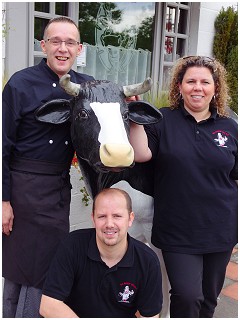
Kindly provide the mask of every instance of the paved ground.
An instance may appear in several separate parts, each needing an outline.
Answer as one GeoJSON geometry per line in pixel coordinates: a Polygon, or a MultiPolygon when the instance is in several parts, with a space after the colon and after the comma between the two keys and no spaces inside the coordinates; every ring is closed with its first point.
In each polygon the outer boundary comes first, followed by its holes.
{"type": "Polygon", "coordinates": [[[226,278],[225,280],[223,289],[220,295],[218,305],[215,312],[214,317],[215,318],[238,318],[238,247],[234,247],[233,253],[231,259],[227,268],[226,278]]]}

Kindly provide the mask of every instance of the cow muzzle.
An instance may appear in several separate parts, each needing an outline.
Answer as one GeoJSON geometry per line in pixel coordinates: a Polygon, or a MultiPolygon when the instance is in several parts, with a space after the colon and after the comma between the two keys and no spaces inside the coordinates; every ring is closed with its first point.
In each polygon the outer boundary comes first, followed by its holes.
{"type": "Polygon", "coordinates": [[[108,143],[100,146],[100,158],[103,165],[107,167],[113,167],[111,168],[122,167],[129,167],[134,161],[134,152],[132,146],[129,144],[116,144],[108,143]]]}

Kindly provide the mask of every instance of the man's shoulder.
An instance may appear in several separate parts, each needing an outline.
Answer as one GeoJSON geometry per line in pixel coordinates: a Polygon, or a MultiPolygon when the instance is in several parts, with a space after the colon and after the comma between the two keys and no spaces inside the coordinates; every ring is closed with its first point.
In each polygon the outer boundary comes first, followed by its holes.
{"type": "Polygon", "coordinates": [[[152,260],[157,262],[155,263],[159,263],[159,260],[156,253],[146,244],[132,237],[130,237],[130,238],[135,250],[139,253],[138,254],[147,259],[152,260]]]}
{"type": "Polygon", "coordinates": [[[29,77],[30,74],[33,73],[37,72],[38,66],[36,65],[37,66],[33,66],[27,67],[23,69],[16,71],[11,77],[9,81],[10,82],[12,82],[24,79],[29,77]]]}
{"type": "Polygon", "coordinates": [[[73,231],[69,233],[68,237],[69,239],[84,238],[91,238],[94,233],[95,233],[95,229],[93,228],[88,228],[84,229],[78,229],[73,231]]]}
{"type": "Polygon", "coordinates": [[[79,83],[89,81],[95,80],[94,79],[94,77],[86,74],[77,72],[72,70],[72,71],[76,78],[78,84],[79,83]]]}
{"type": "Polygon", "coordinates": [[[62,240],[61,245],[59,248],[59,250],[65,250],[73,252],[76,250],[80,250],[80,247],[84,252],[89,247],[89,243],[92,237],[95,233],[95,229],[93,228],[89,228],[87,229],[78,229],[73,231],[66,235],[64,239],[62,240]]]}

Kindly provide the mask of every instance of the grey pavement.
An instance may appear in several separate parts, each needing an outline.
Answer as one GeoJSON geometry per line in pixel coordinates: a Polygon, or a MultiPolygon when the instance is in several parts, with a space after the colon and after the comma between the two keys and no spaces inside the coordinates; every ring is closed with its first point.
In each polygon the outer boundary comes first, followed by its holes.
{"type": "Polygon", "coordinates": [[[220,295],[218,302],[218,304],[215,311],[214,318],[238,318],[238,247],[236,246],[233,254],[232,255],[230,262],[232,268],[228,271],[225,280],[223,288],[225,288],[224,289],[220,295]]]}

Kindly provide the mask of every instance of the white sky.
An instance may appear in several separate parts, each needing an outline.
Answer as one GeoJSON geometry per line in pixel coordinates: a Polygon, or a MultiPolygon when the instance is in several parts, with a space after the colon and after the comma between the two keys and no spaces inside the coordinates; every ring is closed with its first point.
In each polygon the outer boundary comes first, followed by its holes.
{"type": "Polygon", "coordinates": [[[121,23],[116,25],[114,25],[113,29],[118,32],[122,32],[124,29],[129,28],[132,26],[136,26],[138,28],[143,20],[148,17],[152,17],[154,15],[155,11],[155,3],[151,2],[136,2],[130,3],[132,2],[122,3],[116,2],[117,5],[120,10],[123,10],[122,19],[121,23]]]}

